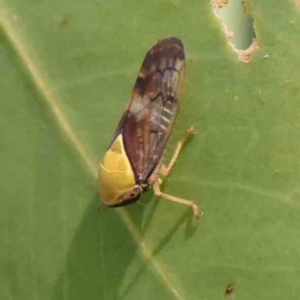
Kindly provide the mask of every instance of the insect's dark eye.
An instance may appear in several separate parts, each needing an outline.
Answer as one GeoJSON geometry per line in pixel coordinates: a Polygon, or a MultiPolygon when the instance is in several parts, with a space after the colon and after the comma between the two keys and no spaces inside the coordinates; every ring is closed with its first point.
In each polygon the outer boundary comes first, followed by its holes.
{"type": "Polygon", "coordinates": [[[135,195],[134,193],[131,193],[130,196],[131,197],[133,198],[135,195]]]}

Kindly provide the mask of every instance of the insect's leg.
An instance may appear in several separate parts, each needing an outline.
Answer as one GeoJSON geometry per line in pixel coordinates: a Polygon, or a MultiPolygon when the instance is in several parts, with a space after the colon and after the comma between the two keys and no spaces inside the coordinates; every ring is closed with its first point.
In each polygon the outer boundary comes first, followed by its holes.
{"type": "Polygon", "coordinates": [[[194,215],[197,219],[204,213],[200,211],[198,207],[193,201],[187,200],[161,192],[160,187],[158,181],[157,181],[153,184],[153,188],[155,195],[159,196],[165,199],[173,201],[179,203],[187,205],[192,207],[194,215]]]}
{"type": "Polygon", "coordinates": [[[171,159],[167,167],[163,164],[160,169],[160,173],[165,176],[168,176],[170,173],[181,151],[184,144],[188,138],[196,133],[196,132],[193,126],[192,126],[188,128],[185,134],[178,143],[175,149],[171,159]]]}

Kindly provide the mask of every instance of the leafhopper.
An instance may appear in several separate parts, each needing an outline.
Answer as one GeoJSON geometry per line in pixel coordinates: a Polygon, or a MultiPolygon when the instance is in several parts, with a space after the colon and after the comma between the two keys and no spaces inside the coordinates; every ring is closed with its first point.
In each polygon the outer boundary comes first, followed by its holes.
{"type": "Polygon", "coordinates": [[[171,131],[178,111],[180,99],[183,89],[186,69],[184,47],[179,38],[175,37],[168,37],[160,40],[147,52],[132,91],[131,99],[118,125],[113,139],[100,165],[99,174],[99,193],[104,204],[111,207],[124,206],[136,202],[142,194],[152,187],[156,195],[169,200],[191,206],[196,217],[200,217],[200,210],[194,202],[164,193],[160,189],[160,183],[159,174],[168,176],[187,138],[194,133],[193,127],[189,128],[185,136],[179,141],[169,164],[165,166],[162,160],[171,131]]]}

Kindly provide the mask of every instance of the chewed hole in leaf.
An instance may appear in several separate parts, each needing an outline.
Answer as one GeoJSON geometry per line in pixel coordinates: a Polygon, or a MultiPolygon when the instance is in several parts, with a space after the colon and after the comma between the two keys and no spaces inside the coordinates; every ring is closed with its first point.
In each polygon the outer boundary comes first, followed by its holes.
{"type": "Polygon", "coordinates": [[[298,6],[300,6],[300,0],[294,0],[295,4],[298,6]]]}
{"type": "Polygon", "coordinates": [[[215,15],[222,25],[225,36],[234,52],[236,52],[240,61],[245,62],[249,62],[254,52],[258,49],[258,45],[253,25],[253,18],[249,14],[249,12],[246,1],[242,0],[212,0],[213,11],[215,15]]]}

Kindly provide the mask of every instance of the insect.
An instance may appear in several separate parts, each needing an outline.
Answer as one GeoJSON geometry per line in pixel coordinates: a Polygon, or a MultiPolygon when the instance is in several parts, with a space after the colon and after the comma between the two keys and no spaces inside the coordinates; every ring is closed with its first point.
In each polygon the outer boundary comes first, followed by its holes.
{"type": "Polygon", "coordinates": [[[124,206],[136,202],[142,193],[152,187],[156,195],[163,198],[191,206],[196,217],[200,217],[200,211],[197,205],[192,201],[187,200],[161,192],[160,185],[159,173],[168,176],[187,138],[195,132],[192,126],[178,143],[170,162],[167,168],[162,162],[163,155],[176,117],[183,88],[185,75],[185,61],[184,46],[178,37],[168,37],[160,40],[147,52],[132,91],[131,99],[118,125],[113,139],[100,165],[99,174],[99,193],[104,204],[111,207],[124,206]]]}

